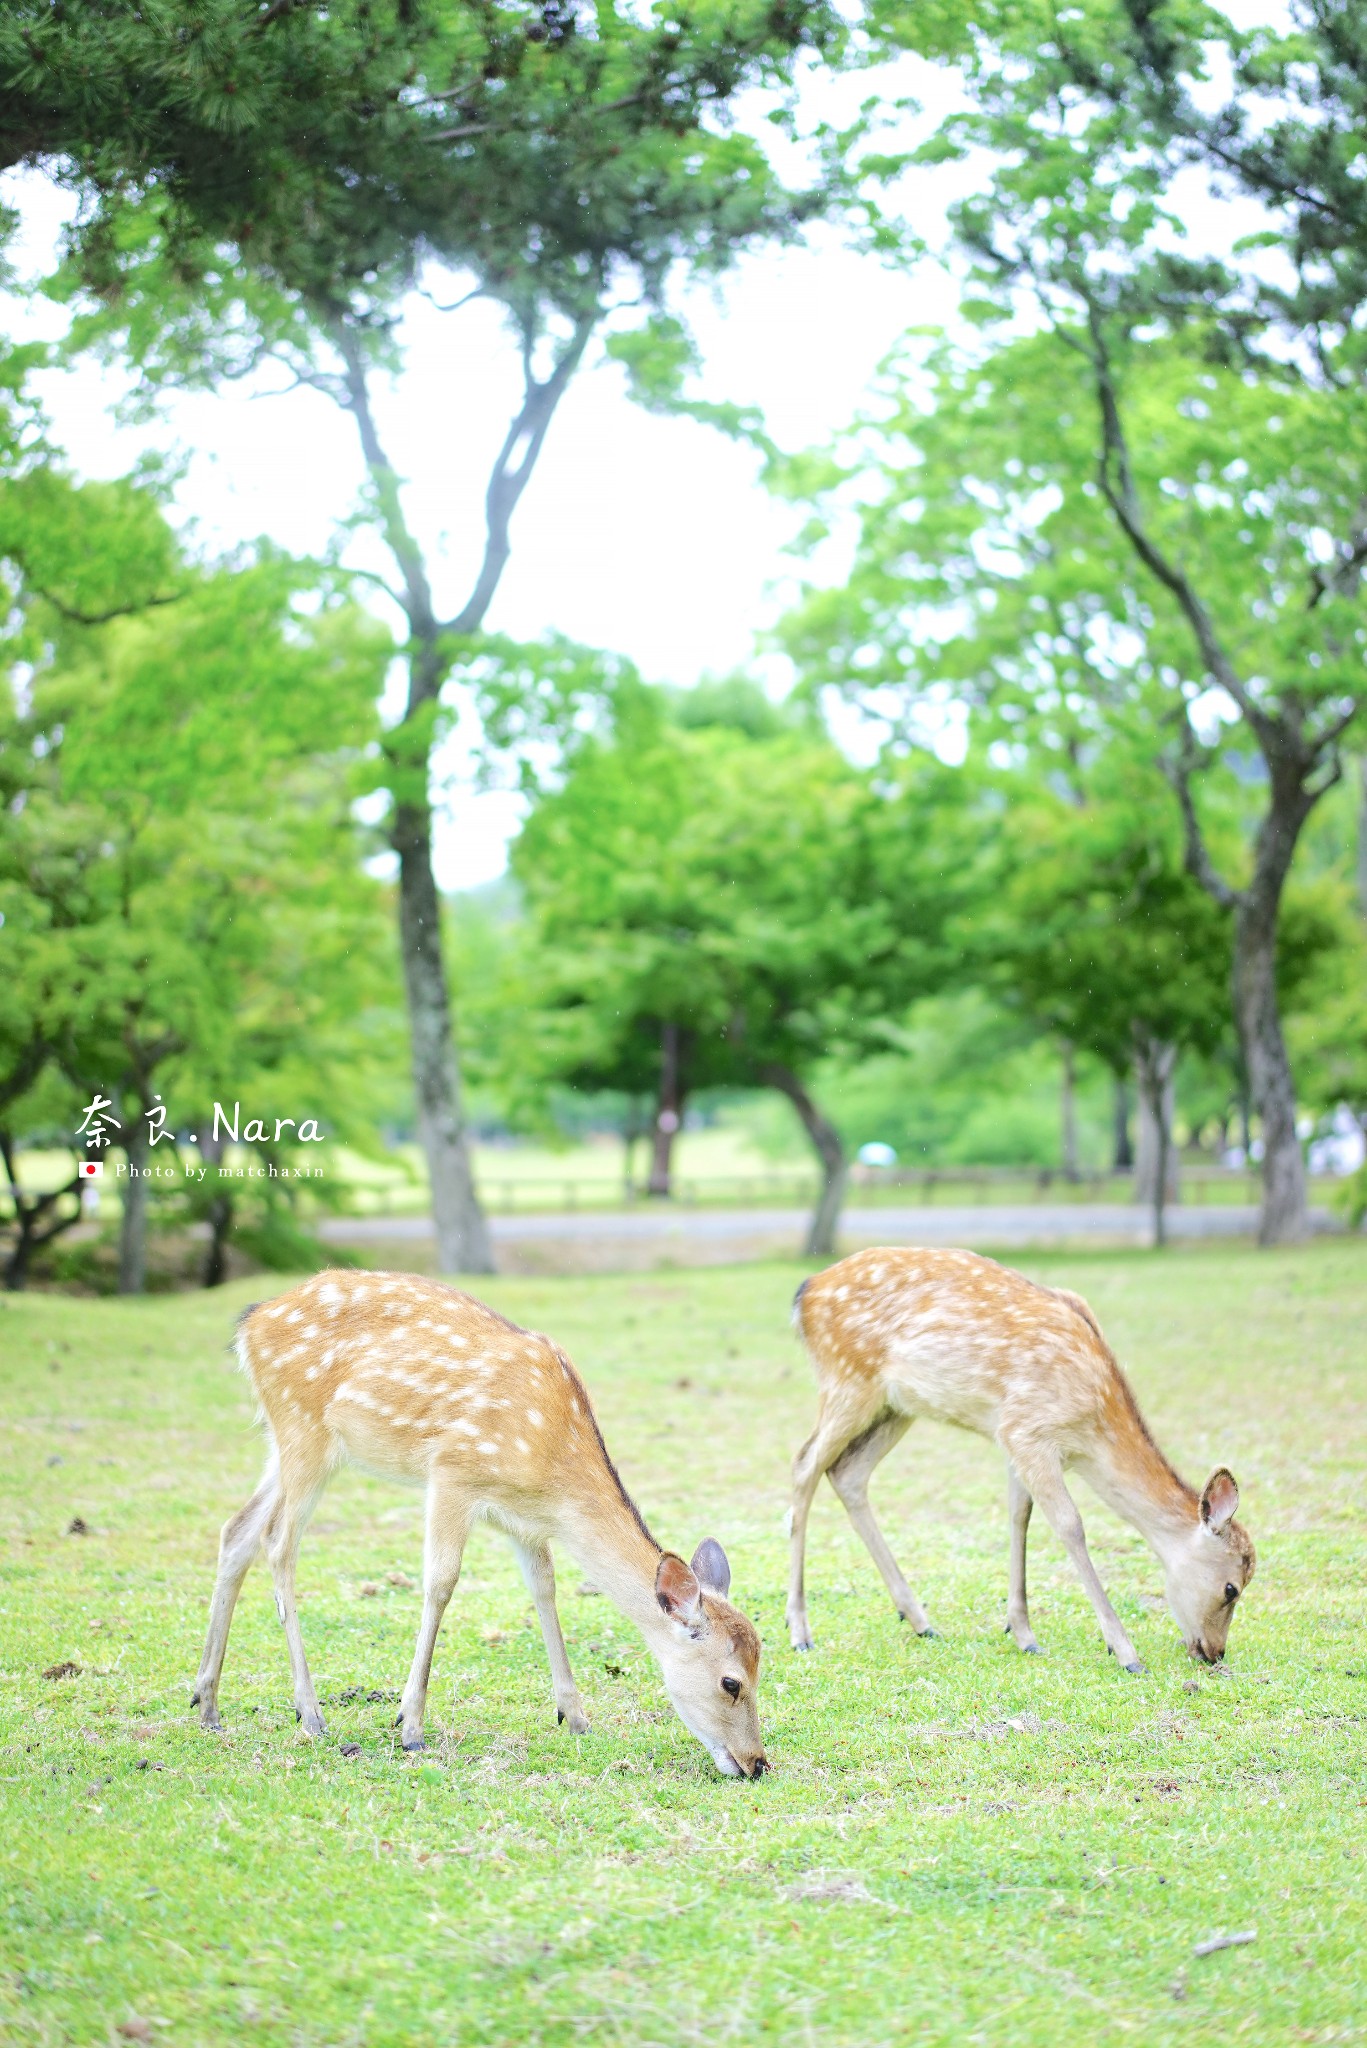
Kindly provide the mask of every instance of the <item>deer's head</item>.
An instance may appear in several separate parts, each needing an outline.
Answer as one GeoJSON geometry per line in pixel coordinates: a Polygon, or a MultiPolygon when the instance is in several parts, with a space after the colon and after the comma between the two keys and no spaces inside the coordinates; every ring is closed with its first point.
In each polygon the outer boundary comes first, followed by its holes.
{"type": "Polygon", "coordinates": [[[653,1642],[668,1694],[683,1722],[711,1754],[718,1767],[729,1776],[757,1778],[768,1768],[759,1724],[757,1694],[761,1642],[751,1622],[727,1602],[731,1569],[719,1543],[707,1538],[698,1548],[690,1564],[668,1551],[660,1559],[655,1582],[656,1598],[665,1623],[653,1642]]]}
{"type": "Polygon", "coordinates": [[[1236,1604],[1254,1572],[1256,1551],[1245,1529],[1234,1519],[1239,1499],[1238,1486],[1229,1471],[1221,1467],[1212,1474],[1200,1498],[1198,1521],[1168,1564],[1166,1597],[1191,1655],[1213,1665],[1223,1656],[1236,1604]]]}

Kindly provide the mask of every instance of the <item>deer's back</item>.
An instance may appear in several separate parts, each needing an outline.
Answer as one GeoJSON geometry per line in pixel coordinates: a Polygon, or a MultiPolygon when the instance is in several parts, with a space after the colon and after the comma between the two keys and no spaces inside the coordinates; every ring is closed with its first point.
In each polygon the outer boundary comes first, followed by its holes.
{"type": "Polygon", "coordinates": [[[992,1260],[961,1250],[885,1248],[858,1253],[809,1280],[798,1297],[797,1320],[826,1398],[852,1407],[890,1407],[995,1435],[1002,1425],[1024,1422],[1056,1438],[1083,1437],[1114,1395],[1118,1371],[1091,1312],[1077,1296],[1038,1285],[992,1260]]]}
{"type": "Polygon", "coordinates": [[[321,1273],[249,1313],[239,1328],[238,1349],[276,1441],[326,1438],[331,1453],[400,1479],[423,1481],[436,1464],[460,1474],[480,1497],[524,1508],[594,1460],[598,1439],[586,1392],[569,1362],[549,1338],[520,1328],[460,1291],[416,1275],[333,1270],[321,1273]]]}

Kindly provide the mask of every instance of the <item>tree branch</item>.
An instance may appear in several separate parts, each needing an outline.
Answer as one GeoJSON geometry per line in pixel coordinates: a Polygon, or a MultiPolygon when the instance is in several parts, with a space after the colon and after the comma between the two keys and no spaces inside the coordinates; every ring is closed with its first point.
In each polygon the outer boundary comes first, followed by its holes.
{"type": "Polygon", "coordinates": [[[440,633],[423,555],[404,518],[398,476],[380,441],[371,405],[364,359],[353,330],[339,319],[332,327],[332,337],[344,364],[345,404],[356,422],[367,469],[376,492],[384,537],[401,575],[404,593],[401,603],[414,637],[430,642],[440,633]]]}
{"type": "Polygon", "coordinates": [[[1313,784],[1308,778],[1303,787],[1308,810],[1341,781],[1343,776],[1343,763],[1337,749],[1331,749],[1327,761],[1323,762],[1324,772],[1321,781],[1313,784]]]}
{"type": "Polygon", "coordinates": [[[350,409],[350,393],[345,379],[329,374],[325,371],[301,366],[276,349],[265,351],[259,361],[273,361],[288,373],[290,381],[279,387],[250,394],[253,400],[278,397],[300,388],[316,390],[344,408],[350,409]]]}
{"type": "Polygon", "coordinates": [[[1178,757],[1160,759],[1161,770],[1177,796],[1184,826],[1185,864],[1188,872],[1217,904],[1226,909],[1237,909],[1243,894],[1226,882],[1212,862],[1196,810],[1191,787],[1191,775],[1200,764],[1197,757],[1200,751],[1185,702],[1180,709],[1181,727],[1178,757]]]}
{"type": "Polygon", "coordinates": [[[65,619],[71,623],[87,627],[98,627],[123,617],[131,616],[180,601],[185,593],[177,592],[116,605],[97,613],[88,613],[68,604],[51,591],[31,582],[30,587],[35,595],[50,605],[65,619]]]}
{"type": "Polygon", "coordinates": [[[405,599],[404,594],[396,590],[388,580],[377,571],[361,567],[342,567],[341,573],[348,579],[358,578],[371,584],[380,590],[401,610],[405,610],[405,599]]]}
{"type": "Polygon", "coordinates": [[[1314,744],[1316,756],[1321,756],[1327,751],[1336,752],[1338,742],[1363,711],[1364,701],[1360,698],[1354,698],[1347,708],[1339,713],[1316,739],[1314,744]]]}
{"type": "Polygon", "coordinates": [[[440,313],[447,314],[459,311],[469,304],[485,295],[485,288],[482,284],[476,286],[453,302],[445,303],[437,300],[430,290],[420,285],[416,287],[417,295],[422,297],[440,313]]]}
{"type": "Polygon", "coordinates": [[[13,1273],[18,1260],[26,1265],[29,1254],[41,1249],[80,1220],[82,1183],[79,1175],[55,1189],[32,1194],[25,1193],[18,1180],[11,1135],[0,1128],[0,1158],[3,1162],[18,1237],[7,1270],[7,1281],[13,1273]],[[39,1227],[44,1217],[67,1195],[74,1196],[77,1206],[74,1214],[67,1216],[55,1212],[46,1230],[39,1227]]]}
{"type": "Polygon", "coordinates": [[[512,516],[535,466],[557,405],[578,367],[598,317],[596,306],[593,313],[580,316],[549,377],[537,381],[531,363],[532,330],[523,326],[524,399],[493,465],[486,493],[486,546],[479,573],[466,603],[444,630],[464,636],[479,631],[511,551],[510,528],[512,516]]]}
{"type": "Polygon", "coordinates": [[[1192,629],[1206,669],[1235,702],[1265,749],[1278,744],[1273,724],[1249,692],[1219,640],[1212,619],[1185,573],[1172,563],[1147,530],[1134,480],[1110,358],[1096,302],[1082,289],[1092,344],[1091,359],[1102,430],[1102,449],[1098,466],[1098,479],[1101,490],[1139,559],[1173,596],[1192,629]]]}
{"type": "Polygon", "coordinates": [[[1312,572],[1312,587],[1306,610],[1314,610],[1326,596],[1346,594],[1348,587],[1367,561],[1367,523],[1359,529],[1355,538],[1345,545],[1335,562],[1330,565],[1317,565],[1312,572]]]}
{"type": "MultiPolygon", "coordinates": [[[[493,132],[506,131],[509,123],[493,120],[466,123],[453,128],[428,133],[423,137],[424,143],[433,144],[481,136],[493,132]]],[[[625,110],[641,103],[648,96],[642,91],[638,91],[593,109],[590,117],[595,120],[607,114],[625,110]]],[[[700,98],[706,100],[716,96],[700,90],[700,98]]]]}

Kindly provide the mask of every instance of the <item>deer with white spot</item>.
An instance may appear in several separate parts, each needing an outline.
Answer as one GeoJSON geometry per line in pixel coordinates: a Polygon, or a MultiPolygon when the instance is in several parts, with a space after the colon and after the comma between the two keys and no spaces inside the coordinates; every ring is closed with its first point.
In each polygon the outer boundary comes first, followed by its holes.
{"type": "Polygon", "coordinates": [[[660,1548],[628,1495],[606,1450],[586,1390],[565,1354],[546,1337],[520,1328],[458,1290],[416,1275],[330,1270],[245,1313],[237,1328],[236,1353],[257,1394],[271,1446],[264,1476],[252,1498],[223,1527],[208,1633],[194,1696],[204,1728],[219,1729],[218,1690],[233,1610],[245,1573],[264,1546],[289,1650],[297,1715],[308,1734],[325,1732],[305,1654],[295,1602],[295,1564],[305,1527],[327,1479],[348,1459],[373,1472],[426,1488],[423,1616],[399,1718],[404,1749],[419,1750],[435,1642],[473,1524],[486,1521],[509,1537],[536,1607],[550,1664],[558,1719],[580,1734],[588,1725],[566,1652],[555,1602],[551,1542],[559,1543],[642,1633],[659,1666],[679,1716],[727,1775],[758,1778],[767,1768],[756,1705],[761,1644],[752,1623],[726,1600],[731,1572],[720,1544],[705,1540],[691,1562],[660,1548]]]}
{"type": "Polygon", "coordinates": [[[923,1636],[936,1633],[890,1552],[867,1500],[872,1471],[920,1416],[976,1431],[1001,1445],[1009,1465],[1010,1567],[1007,1630],[1021,1651],[1038,1652],[1026,1598],[1026,1541],[1032,1507],[1037,1503],[1076,1567],[1110,1650],[1129,1672],[1144,1668],[1095,1571],[1064,1473],[1075,1468],[1107,1505],[1140,1531],[1164,1567],[1167,1599],[1190,1654],[1212,1664],[1222,1657],[1237,1600],[1254,1572],[1255,1548],[1235,1516],[1240,1495],[1230,1472],[1218,1468],[1199,1494],[1176,1473],[1152,1438],[1131,1390],[1087,1303],[1067,1290],[1049,1288],[968,1251],[896,1248],[857,1253],[802,1284],[793,1315],[817,1373],[820,1403],[817,1428],[795,1457],[788,1622],[794,1649],[812,1649],[804,1586],[805,1535],[811,1499],[826,1473],[888,1587],[899,1614],[923,1636]]]}

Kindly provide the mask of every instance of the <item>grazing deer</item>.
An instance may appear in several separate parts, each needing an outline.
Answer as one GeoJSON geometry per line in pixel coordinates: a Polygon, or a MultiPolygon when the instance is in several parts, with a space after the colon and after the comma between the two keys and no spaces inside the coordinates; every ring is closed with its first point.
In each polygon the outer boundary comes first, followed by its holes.
{"type": "Polygon", "coordinates": [[[657,1545],[624,1487],[605,1447],[585,1387],[561,1349],[452,1288],[414,1275],[330,1270],[245,1313],[238,1325],[236,1353],[258,1396],[271,1444],[265,1473],[253,1497],[223,1527],[208,1633],[194,1696],[204,1728],[219,1729],[218,1688],[235,1600],[250,1564],[264,1545],[290,1656],[297,1716],[310,1736],[325,1732],[295,1610],[294,1581],[300,1540],[323,1486],[348,1457],[371,1471],[426,1487],[423,1614],[399,1718],[404,1749],[419,1750],[434,1644],[473,1523],[486,1520],[508,1535],[536,1606],[551,1669],[557,1718],[581,1734],[588,1725],[566,1652],[555,1603],[551,1542],[559,1541],[646,1638],[679,1716],[727,1775],[758,1778],[767,1767],[756,1706],[760,1643],[753,1625],[727,1601],[730,1571],[722,1547],[709,1538],[690,1564],[657,1545]]]}
{"type": "Polygon", "coordinates": [[[1075,1468],[1101,1498],[1143,1535],[1165,1568],[1167,1599],[1191,1654],[1213,1664],[1223,1655],[1236,1601],[1254,1572],[1255,1548],[1234,1516],[1240,1495],[1231,1473],[1218,1468],[1199,1497],[1161,1454],[1088,1305],[1073,1293],[1036,1284],[993,1261],[962,1250],[878,1249],[852,1256],[802,1284],[793,1313],[818,1375],[818,1427],[795,1458],[788,1621],[794,1649],[812,1649],[804,1589],[805,1532],[811,1502],[822,1473],[827,1474],[903,1616],[922,1636],[935,1633],[886,1544],[867,1500],[870,1475],[918,1416],[927,1416],[993,1437],[1008,1457],[1011,1544],[1007,1631],[1022,1651],[1038,1653],[1026,1600],[1026,1539],[1033,1504],[1037,1503],[1076,1567],[1110,1650],[1131,1673],[1144,1668],[1096,1573],[1064,1474],[1075,1468]]]}

